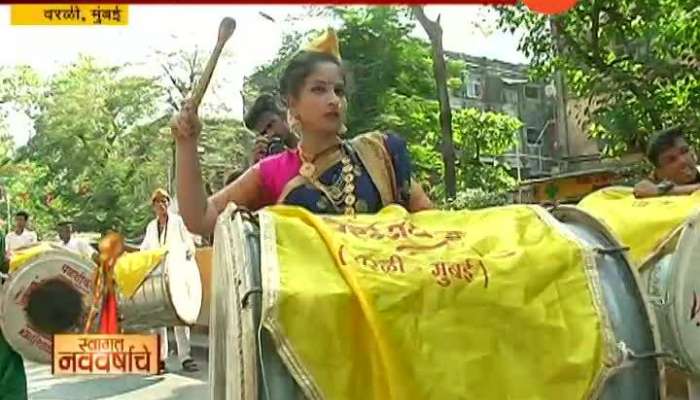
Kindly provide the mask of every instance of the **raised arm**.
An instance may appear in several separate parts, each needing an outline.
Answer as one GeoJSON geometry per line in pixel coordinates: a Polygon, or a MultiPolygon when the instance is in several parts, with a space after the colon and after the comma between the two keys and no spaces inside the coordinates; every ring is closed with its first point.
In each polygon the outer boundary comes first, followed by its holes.
{"type": "Polygon", "coordinates": [[[251,168],[236,180],[220,191],[207,199],[197,151],[198,141],[202,126],[196,111],[191,102],[187,101],[180,112],[171,123],[171,131],[176,141],[176,180],[179,211],[189,231],[203,236],[208,235],[213,231],[218,216],[228,203],[232,202],[250,209],[254,210],[263,205],[261,199],[261,189],[259,172],[256,167],[251,168]]]}

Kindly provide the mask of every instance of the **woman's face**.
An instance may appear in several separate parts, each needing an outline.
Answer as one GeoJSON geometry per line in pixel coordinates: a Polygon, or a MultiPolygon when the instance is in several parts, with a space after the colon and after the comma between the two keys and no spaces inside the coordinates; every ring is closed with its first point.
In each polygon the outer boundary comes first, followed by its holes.
{"type": "Polygon", "coordinates": [[[336,135],[343,125],[346,110],[345,85],[344,77],[340,67],[332,62],[323,62],[317,64],[313,72],[307,76],[297,95],[289,99],[290,110],[294,116],[300,120],[303,133],[309,134],[336,135]]]}

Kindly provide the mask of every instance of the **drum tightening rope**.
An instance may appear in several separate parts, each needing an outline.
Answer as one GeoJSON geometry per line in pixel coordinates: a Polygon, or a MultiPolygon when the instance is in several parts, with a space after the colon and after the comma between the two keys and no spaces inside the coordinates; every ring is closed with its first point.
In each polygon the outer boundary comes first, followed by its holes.
{"type": "Polygon", "coordinates": [[[623,365],[630,361],[647,359],[648,358],[667,358],[676,359],[671,353],[661,352],[642,352],[638,353],[628,347],[626,343],[622,341],[617,343],[617,347],[623,355],[623,360],[621,364],[623,365]]]}

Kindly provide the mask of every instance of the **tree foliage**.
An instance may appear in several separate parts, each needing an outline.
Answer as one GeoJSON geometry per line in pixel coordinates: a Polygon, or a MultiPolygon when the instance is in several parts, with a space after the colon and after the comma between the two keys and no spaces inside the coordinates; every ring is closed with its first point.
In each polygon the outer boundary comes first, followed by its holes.
{"type": "Polygon", "coordinates": [[[528,11],[522,6],[501,8],[500,27],[507,30],[523,29],[525,33],[519,47],[530,58],[533,71],[538,77],[551,77],[555,71],[561,71],[566,79],[571,96],[581,98],[586,104],[583,114],[576,117],[587,127],[589,135],[604,140],[608,154],[617,154],[642,147],[650,132],[679,123],[690,127],[688,133],[697,135],[700,119],[700,12],[697,2],[682,0],[594,0],[578,2],[575,8],[551,19],[528,11]]]}
{"type": "MultiPolygon", "coordinates": [[[[11,100],[14,107],[29,111],[36,132],[25,147],[3,159],[15,168],[14,173],[0,174],[14,210],[25,209],[32,214],[33,223],[40,232],[46,234],[54,231],[56,222],[63,218],[72,218],[78,230],[102,232],[113,228],[131,237],[140,236],[152,214],[149,202],[150,193],[157,187],[168,187],[173,153],[168,121],[187,93],[178,98],[176,84],[190,85],[198,79],[198,63],[187,64],[187,57],[181,57],[179,63],[167,63],[170,74],[148,77],[131,74],[125,66],[101,66],[89,57],[82,57],[72,65],[43,81],[30,69],[23,67],[4,72],[1,79],[18,84],[3,89],[5,98],[11,100]],[[172,81],[183,75],[190,81],[172,81]]],[[[205,178],[213,180],[213,186],[220,187],[223,173],[239,168],[247,163],[248,134],[239,120],[205,117],[201,143],[205,178]]]]}
{"type": "MultiPolygon", "coordinates": [[[[397,7],[334,7],[325,13],[340,20],[338,32],[343,63],[348,66],[350,85],[348,125],[350,135],[377,129],[387,129],[399,132],[408,142],[417,175],[428,187],[434,197],[443,197],[445,193],[443,174],[444,166],[441,156],[442,142],[438,117],[437,92],[433,73],[430,44],[409,35],[416,23],[408,9],[397,7]]],[[[488,190],[506,188],[513,183],[504,166],[480,163],[479,155],[498,155],[513,145],[512,137],[520,122],[504,116],[472,110],[454,110],[455,148],[458,154],[457,169],[458,190],[475,185],[488,190]],[[503,139],[508,136],[507,144],[503,139]]],[[[276,93],[280,73],[286,62],[312,32],[298,32],[287,36],[277,56],[271,63],[260,66],[253,74],[246,78],[245,91],[246,95],[257,95],[264,92],[276,93]]],[[[465,63],[461,60],[447,59],[448,86],[453,94],[462,92],[465,63]]]]}
{"type": "MultiPolygon", "coordinates": [[[[515,135],[522,127],[522,123],[517,119],[501,113],[485,112],[471,108],[453,110],[452,126],[456,155],[457,191],[463,191],[472,188],[480,188],[490,191],[499,191],[507,189],[514,183],[505,166],[497,162],[497,157],[515,145],[515,135]],[[483,162],[487,158],[494,159],[491,163],[483,162]]],[[[414,96],[409,97],[392,93],[386,106],[381,125],[391,130],[397,131],[407,138],[413,159],[417,177],[422,181],[430,184],[433,196],[443,197],[445,193],[442,183],[443,166],[440,153],[441,135],[438,122],[439,108],[437,101],[414,96]]]]}

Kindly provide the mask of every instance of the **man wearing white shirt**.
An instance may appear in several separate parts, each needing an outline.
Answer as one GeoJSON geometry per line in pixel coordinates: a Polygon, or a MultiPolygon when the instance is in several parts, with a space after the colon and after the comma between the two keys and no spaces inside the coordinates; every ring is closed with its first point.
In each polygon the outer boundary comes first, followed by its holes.
{"type": "Polygon", "coordinates": [[[98,257],[98,253],[90,244],[83,240],[72,235],[73,231],[72,222],[68,221],[59,222],[57,231],[60,239],[60,246],[68,250],[78,254],[85,258],[90,259],[97,263],[98,257]]]}
{"type": "Polygon", "coordinates": [[[20,211],[15,214],[15,229],[6,235],[5,246],[6,254],[6,258],[9,259],[12,257],[12,253],[37,243],[38,241],[36,233],[27,229],[26,226],[29,219],[29,214],[24,211],[20,211]]]}
{"type": "MultiPolygon", "coordinates": [[[[168,211],[171,199],[168,193],[163,189],[156,189],[151,198],[152,207],[156,218],[149,223],[142,243],[140,247],[141,251],[164,247],[169,248],[185,246],[192,257],[195,253],[195,245],[191,234],[187,230],[181,216],[168,211]]],[[[199,369],[190,355],[190,329],[186,326],[174,326],[174,330],[178,351],[178,355],[183,369],[188,372],[193,372],[199,369]]],[[[164,362],[168,357],[167,326],[156,330],[161,337],[161,369],[164,370],[164,362]]]]}

